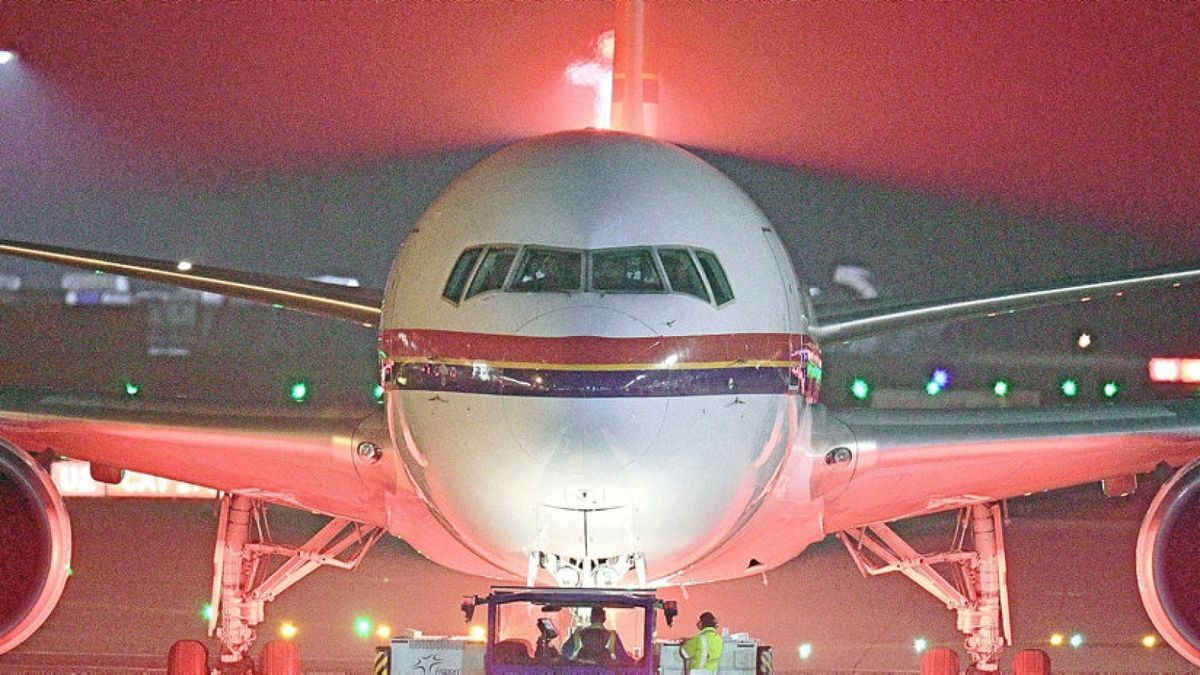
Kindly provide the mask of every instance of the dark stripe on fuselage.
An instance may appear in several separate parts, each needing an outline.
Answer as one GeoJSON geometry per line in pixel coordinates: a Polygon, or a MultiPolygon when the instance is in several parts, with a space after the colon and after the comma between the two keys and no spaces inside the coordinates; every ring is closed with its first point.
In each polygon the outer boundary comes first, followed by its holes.
{"type": "Polygon", "coordinates": [[[790,369],[781,367],[691,369],[683,370],[573,370],[485,369],[477,367],[440,364],[402,364],[394,377],[395,388],[402,390],[437,391],[517,396],[602,398],[609,397],[650,397],[734,394],[782,394],[789,392],[790,369]]]}
{"type": "Polygon", "coordinates": [[[699,363],[753,361],[788,361],[791,350],[805,343],[816,348],[808,336],[771,333],[758,333],[644,337],[603,337],[591,336],[541,337],[435,330],[388,329],[381,333],[380,348],[389,358],[402,361],[412,357],[442,360],[458,360],[552,364],[660,364],[670,360],[679,363],[699,363]]]}
{"type": "Polygon", "coordinates": [[[782,394],[799,391],[814,395],[820,378],[820,358],[816,345],[808,336],[781,334],[733,334],[636,338],[577,336],[552,338],[426,330],[386,330],[381,336],[387,389],[437,391],[517,396],[560,397],[645,397],[754,394],[782,394]]]}

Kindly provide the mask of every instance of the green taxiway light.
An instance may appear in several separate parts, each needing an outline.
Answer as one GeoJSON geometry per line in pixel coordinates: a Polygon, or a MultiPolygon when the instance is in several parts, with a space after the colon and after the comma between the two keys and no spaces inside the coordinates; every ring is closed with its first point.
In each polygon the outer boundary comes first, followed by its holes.
{"type": "Polygon", "coordinates": [[[924,638],[918,638],[913,641],[913,648],[916,653],[920,654],[927,650],[928,646],[928,641],[924,638]]]}
{"type": "Polygon", "coordinates": [[[1119,386],[1117,382],[1113,381],[1109,381],[1104,385],[1102,390],[1105,397],[1108,398],[1115,398],[1119,392],[1119,386]]]}
{"type": "Polygon", "coordinates": [[[868,382],[860,377],[853,380],[850,388],[851,394],[858,400],[864,400],[870,395],[870,386],[868,382]]]}
{"type": "Polygon", "coordinates": [[[355,619],[354,626],[354,631],[357,636],[361,638],[367,638],[372,634],[373,622],[367,617],[359,617],[355,619]]]}
{"type": "Polygon", "coordinates": [[[210,621],[213,617],[214,613],[214,609],[211,603],[206,602],[202,606],[201,610],[201,614],[202,618],[206,621],[210,621]]]}
{"type": "Polygon", "coordinates": [[[942,386],[935,381],[931,380],[927,382],[925,388],[925,392],[930,396],[934,396],[942,391],[942,386]]]}
{"type": "Polygon", "coordinates": [[[135,397],[141,393],[142,386],[132,381],[126,380],[123,384],[123,390],[126,396],[135,397]]]}
{"type": "Polygon", "coordinates": [[[1009,394],[1010,386],[1008,382],[1004,380],[997,380],[993,386],[993,393],[998,397],[1005,397],[1009,394]]]}
{"type": "Polygon", "coordinates": [[[1070,398],[1076,397],[1078,393],[1078,382],[1073,379],[1066,379],[1061,382],[1060,389],[1063,396],[1070,398]]]}
{"type": "Polygon", "coordinates": [[[382,403],[384,398],[384,387],[380,384],[375,384],[373,390],[373,397],[376,402],[382,403]]]}
{"type": "Polygon", "coordinates": [[[291,400],[297,403],[302,403],[307,397],[308,393],[308,386],[306,382],[302,380],[290,383],[289,396],[291,400]]]}

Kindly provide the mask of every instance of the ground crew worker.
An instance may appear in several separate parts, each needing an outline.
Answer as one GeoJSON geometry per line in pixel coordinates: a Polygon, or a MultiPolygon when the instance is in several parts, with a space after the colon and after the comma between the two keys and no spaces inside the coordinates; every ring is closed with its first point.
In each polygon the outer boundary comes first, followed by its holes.
{"type": "Polygon", "coordinates": [[[716,673],[723,650],[723,638],[717,631],[718,623],[716,618],[710,611],[701,613],[696,627],[701,631],[689,639],[680,648],[680,653],[684,660],[684,673],[716,673]]]}
{"type": "Polygon", "coordinates": [[[629,658],[617,633],[605,627],[606,613],[602,607],[591,608],[589,625],[578,629],[562,647],[562,656],[569,660],[593,663],[628,663],[629,658]]]}

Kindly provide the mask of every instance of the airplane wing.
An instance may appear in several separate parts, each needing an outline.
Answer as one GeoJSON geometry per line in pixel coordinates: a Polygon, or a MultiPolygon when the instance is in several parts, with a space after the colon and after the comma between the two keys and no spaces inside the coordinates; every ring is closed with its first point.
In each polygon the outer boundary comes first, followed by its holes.
{"type": "MultiPolygon", "coordinates": [[[[184,399],[129,400],[111,396],[54,394],[0,390],[0,448],[10,444],[43,460],[61,456],[177,480],[377,526],[411,542],[415,533],[420,533],[425,551],[453,550],[463,561],[461,569],[474,574],[496,576],[498,569],[468,553],[435,520],[392,449],[384,407],[315,410],[272,406],[249,407],[202,403],[184,399]]],[[[212,267],[5,240],[0,240],[0,253],[132,277],[264,303],[377,327],[384,295],[379,289],[355,288],[212,267]]]]}
{"type": "Polygon", "coordinates": [[[369,326],[377,326],[380,317],[383,294],[379,289],[347,287],[315,281],[295,279],[214,267],[37,244],[0,239],[0,253],[107,273],[123,275],[195,290],[205,291],[354,322],[369,326]]]}
{"type": "MultiPolygon", "coordinates": [[[[1162,461],[1178,466],[1200,455],[1200,401],[1135,405],[1045,406],[1034,409],[936,410],[827,410],[825,437],[844,444],[854,452],[853,472],[843,491],[828,496],[824,530],[830,532],[1041,491],[1149,471],[1162,461]]],[[[819,320],[812,333],[820,340],[849,340],[953,319],[1001,315],[1038,307],[1076,302],[1143,289],[1168,289],[1200,282],[1200,267],[1176,267],[1145,271],[1118,278],[1073,280],[1039,288],[923,303],[818,308],[819,320]]]]}
{"type": "Polygon", "coordinates": [[[1094,298],[1137,290],[1174,287],[1200,282],[1200,268],[1173,267],[1146,271],[1118,278],[1072,280],[1042,287],[994,294],[979,295],[932,302],[903,304],[874,303],[849,307],[817,307],[817,325],[813,327],[812,334],[818,341],[827,340],[843,341],[905,329],[952,319],[992,316],[1045,306],[1090,300],[1094,298]]]}
{"type": "Polygon", "coordinates": [[[114,468],[131,470],[241,494],[376,525],[388,525],[385,498],[405,475],[389,448],[383,408],[291,409],[278,406],[236,410],[183,399],[159,400],[132,400],[103,395],[59,394],[13,390],[0,392],[0,438],[34,455],[78,459],[114,468]],[[361,443],[372,443],[382,451],[377,457],[364,457],[358,449],[361,443]]]}
{"type": "Polygon", "coordinates": [[[830,532],[1058,488],[1147,472],[1164,462],[1177,467],[1200,455],[1200,399],[1146,404],[1042,407],[1031,409],[945,410],[829,410],[826,426],[830,447],[848,447],[854,454],[853,474],[842,491],[830,495],[826,503],[824,530],[830,532]]]}

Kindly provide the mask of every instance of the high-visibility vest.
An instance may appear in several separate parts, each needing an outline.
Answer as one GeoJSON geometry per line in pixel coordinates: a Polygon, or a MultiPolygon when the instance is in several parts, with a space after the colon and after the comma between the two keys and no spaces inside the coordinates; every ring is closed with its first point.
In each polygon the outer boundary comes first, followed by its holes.
{"type": "Polygon", "coordinates": [[[716,672],[723,650],[723,640],[713,627],[706,627],[683,644],[680,648],[681,655],[688,660],[692,671],[701,671],[716,672]]]}
{"type": "MultiPolygon", "coordinates": [[[[564,656],[572,660],[580,657],[581,652],[585,646],[584,642],[585,632],[603,632],[605,639],[603,647],[609,660],[614,660],[616,656],[616,633],[606,628],[601,624],[592,624],[576,631],[572,636],[564,648],[564,656]]],[[[597,655],[587,654],[588,659],[595,659],[597,655]]]]}

